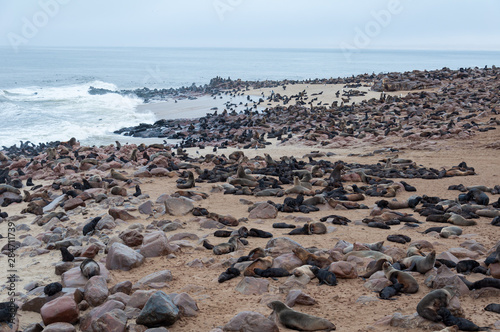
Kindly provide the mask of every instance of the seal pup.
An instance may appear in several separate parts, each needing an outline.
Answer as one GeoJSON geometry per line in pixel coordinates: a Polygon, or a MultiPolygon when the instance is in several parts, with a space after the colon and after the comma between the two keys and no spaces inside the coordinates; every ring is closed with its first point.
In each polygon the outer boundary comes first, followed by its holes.
{"type": "Polygon", "coordinates": [[[386,287],[382,289],[379,293],[379,297],[380,299],[389,300],[395,300],[391,298],[397,295],[399,295],[402,290],[404,286],[398,282],[397,282],[392,285],[386,287]]]}
{"type": "Polygon", "coordinates": [[[455,294],[450,287],[446,286],[445,288],[434,290],[429,293],[423,297],[420,301],[417,306],[417,313],[422,317],[426,319],[434,322],[438,322],[442,321],[442,318],[437,312],[439,308],[448,306],[451,299],[455,294]]]}
{"type": "Polygon", "coordinates": [[[328,268],[323,268],[321,269],[316,266],[314,266],[309,269],[314,273],[314,274],[319,281],[319,285],[325,284],[330,286],[334,286],[337,285],[337,281],[336,277],[334,273],[329,271],[328,268]]]}
{"type": "Polygon", "coordinates": [[[480,266],[480,263],[474,260],[462,260],[457,263],[456,268],[457,273],[468,274],[474,270],[476,268],[480,266]]]}
{"type": "Polygon", "coordinates": [[[451,326],[455,325],[458,326],[459,330],[464,331],[486,331],[490,329],[484,327],[480,327],[475,324],[471,321],[467,319],[459,317],[456,317],[451,314],[450,310],[445,307],[442,307],[437,310],[437,314],[442,317],[443,323],[447,326],[451,326]]]}
{"type": "Polygon", "coordinates": [[[218,281],[220,283],[222,283],[231,279],[238,277],[240,274],[240,273],[239,269],[232,267],[229,268],[219,276],[218,281]]]}
{"type": "Polygon", "coordinates": [[[388,261],[383,264],[383,269],[385,277],[389,280],[395,283],[395,279],[404,286],[401,290],[401,292],[408,293],[412,294],[417,292],[419,288],[418,284],[414,277],[407,273],[399,270],[395,269],[389,261],[388,261]]]}
{"type": "Polygon", "coordinates": [[[83,235],[85,236],[90,233],[95,231],[95,228],[98,223],[101,219],[101,217],[96,217],[93,219],[83,227],[83,235]]]}
{"type": "Polygon", "coordinates": [[[284,223],[282,222],[280,223],[273,223],[272,226],[274,228],[292,228],[292,229],[296,228],[296,225],[284,223]]]}
{"type": "Polygon", "coordinates": [[[444,238],[448,238],[453,235],[454,235],[458,236],[462,234],[462,230],[460,227],[454,226],[449,226],[447,227],[443,227],[440,232],[440,236],[444,238]]]}
{"type": "Polygon", "coordinates": [[[475,282],[471,282],[467,280],[463,276],[459,276],[460,279],[466,284],[469,289],[470,290],[479,289],[489,287],[496,288],[500,289],[500,279],[492,278],[485,278],[481,280],[479,280],[475,282]]]}
{"type": "Polygon", "coordinates": [[[500,304],[492,303],[490,304],[488,304],[484,309],[484,310],[493,312],[498,313],[500,314],[500,304]]]}
{"type": "Polygon", "coordinates": [[[273,278],[275,281],[276,279],[274,278],[285,277],[292,275],[285,269],[283,268],[269,268],[265,269],[255,268],[254,271],[255,275],[258,276],[268,278],[273,278]]]}
{"type": "Polygon", "coordinates": [[[387,238],[388,241],[394,242],[402,244],[407,244],[405,243],[411,242],[411,238],[405,235],[401,234],[394,234],[392,235],[388,235],[387,238]]]}
{"type": "Polygon", "coordinates": [[[61,247],[60,250],[62,257],[62,261],[65,262],[72,262],[74,260],[74,256],[70,253],[66,247],[61,247]]]}
{"type": "Polygon", "coordinates": [[[54,282],[49,284],[44,287],[44,292],[47,296],[51,296],[56,294],[61,291],[63,287],[61,286],[63,285],[58,282],[54,282]]]}
{"type": "Polygon", "coordinates": [[[213,247],[213,253],[216,255],[220,255],[225,254],[236,251],[243,247],[244,246],[242,242],[240,241],[239,236],[232,236],[227,243],[225,243],[219,244],[213,247]]]}
{"type": "Polygon", "coordinates": [[[292,274],[296,277],[300,277],[304,275],[310,276],[308,277],[311,279],[315,277],[315,276],[311,269],[314,266],[310,265],[302,265],[302,266],[295,268],[292,272],[292,274]]]}
{"type": "Polygon", "coordinates": [[[326,319],[314,316],[296,311],[292,309],[282,302],[280,301],[272,301],[269,305],[273,310],[272,314],[276,315],[276,316],[281,324],[288,328],[300,331],[331,331],[336,329],[335,325],[326,319]]]}
{"type": "Polygon", "coordinates": [[[426,257],[416,255],[409,257],[403,258],[402,264],[408,267],[406,271],[417,271],[422,274],[424,274],[435,266],[436,254],[435,250],[432,250],[426,257]]]}
{"type": "Polygon", "coordinates": [[[92,259],[88,258],[81,263],[80,268],[82,274],[88,279],[96,275],[100,275],[100,268],[99,264],[92,259]]]}

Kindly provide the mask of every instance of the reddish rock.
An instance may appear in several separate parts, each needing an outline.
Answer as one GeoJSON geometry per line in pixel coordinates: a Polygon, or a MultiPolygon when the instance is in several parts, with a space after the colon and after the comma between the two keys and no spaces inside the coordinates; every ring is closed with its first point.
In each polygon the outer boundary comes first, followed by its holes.
{"type": "Polygon", "coordinates": [[[53,323],[47,326],[43,329],[43,332],[75,332],[76,330],[74,326],[72,324],[68,323],[59,322],[57,323],[53,323]]]}
{"type": "Polygon", "coordinates": [[[125,210],[115,209],[117,208],[111,208],[110,210],[109,208],[108,214],[112,216],[115,220],[118,219],[120,219],[126,221],[136,219],[136,218],[125,210]]]}
{"type": "MultiPolygon", "coordinates": [[[[61,283],[63,287],[72,288],[85,287],[86,283],[87,283],[88,279],[82,275],[79,265],[63,273],[61,277],[62,277],[61,283]]],[[[108,269],[103,264],[98,262],[100,269],[100,275],[104,277],[108,281],[110,280],[109,273],[108,269]]]]}
{"type": "Polygon", "coordinates": [[[94,258],[99,252],[100,248],[95,244],[91,244],[90,246],[84,247],[80,255],[82,257],[90,258],[94,258]]]}
{"type": "Polygon", "coordinates": [[[164,204],[166,213],[167,213],[174,216],[181,216],[185,215],[193,210],[194,206],[194,201],[190,199],[184,197],[181,197],[177,198],[169,198],[165,200],[164,204]]]}
{"type": "Polygon", "coordinates": [[[163,283],[166,287],[167,282],[172,281],[172,275],[171,271],[167,270],[161,270],[163,271],[158,271],[148,275],[139,280],[133,287],[134,290],[147,288],[150,284],[155,283],[163,283]]]}
{"type": "Polygon", "coordinates": [[[114,294],[108,296],[107,300],[115,300],[123,303],[126,305],[130,300],[131,296],[121,292],[118,292],[114,294]]]}
{"type": "Polygon", "coordinates": [[[91,326],[94,331],[99,331],[120,332],[126,332],[126,326],[128,318],[123,310],[119,309],[114,309],[109,312],[105,313],[96,320],[91,322],[91,326]]]}
{"type": "Polygon", "coordinates": [[[288,253],[279,256],[274,259],[273,263],[272,268],[283,268],[287,270],[287,271],[291,271],[297,267],[299,267],[303,265],[302,261],[293,253],[288,253]]]}
{"type": "Polygon", "coordinates": [[[125,294],[130,295],[130,293],[132,289],[132,282],[127,280],[128,281],[124,281],[117,284],[110,289],[110,293],[113,294],[120,292],[125,294]]]}
{"type": "Polygon", "coordinates": [[[86,205],[84,201],[80,198],[77,197],[73,198],[72,198],[66,201],[64,205],[64,210],[67,211],[72,210],[80,206],[85,207],[86,205]]]}
{"type": "Polygon", "coordinates": [[[94,332],[91,326],[92,322],[98,320],[102,316],[107,313],[113,311],[111,310],[117,309],[124,310],[125,306],[122,302],[111,300],[104,303],[103,305],[96,307],[82,317],[80,321],[80,328],[82,332],[94,332]]]}
{"type": "Polygon", "coordinates": [[[132,294],[130,299],[128,303],[127,302],[127,307],[142,309],[147,301],[151,296],[151,295],[155,293],[155,290],[137,290],[132,294]]]}
{"type": "Polygon", "coordinates": [[[346,279],[354,279],[358,277],[357,271],[355,267],[351,264],[347,262],[343,261],[339,261],[341,262],[335,262],[330,265],[329,270],[329,271],[334,273],[335,274],[337,278],[346,279]]]}
{"type": "Polygon", "coordinates": [[[190,317],[197,316],[198,307],[196,301],[192,298],[186,293],[184,292],[174,297],[173,302],[179,309],[181,315],[185,317],[190,317]]]}
{"type": "Polygon", "coordinates": [[[100,276],[94,276],[89,279],[84,289],[84,298],[91,306],[95,307],[105,302],[108,296],[108,292],[107,283],[104,277],[100,276]]]}
{"type": "Polygon", "coordinates": [[[69,296],[62,296],[51,301],[42,306],[40,312],[43,321],[46,326],[53,323],[60,322],[74,323],[78,320],[79,316],[79,310],[77,305],[73,298],[69,296]]]}
{"type": "Polygon", "coordinates": [[[313,305],[317,304],[317,301],[309,295],[304,293],[302,290],[291,290],[288,294],[284,303],[290,307],[292,307],[296,304],[307,305],[313,305]]]}
{"type": "Polygon", "coordinates": [[[494,278],[500,279],[500,263],[497,262],[497,263],[490,264],[489,267],[491,276],[494,278]]]}
{"type": "Polygon", "coordinates": [[[132,269],[141,265],[144,261],[144,256],[138,253],[129,247],[121,243],[115,242],[109,249],[106,259],[106,267],[111,270],[115,270],[119,269],[124,271],[128,271],[132,269]]]}
{"type": "Polygon", "coordinates": [[[144,237],[138,230],[134,229],[129,229],[124,231],[119,234],[119,238],[122,239],[123,243],[129,247],[133,247],[141,245],[143,242],[144,237]]]}

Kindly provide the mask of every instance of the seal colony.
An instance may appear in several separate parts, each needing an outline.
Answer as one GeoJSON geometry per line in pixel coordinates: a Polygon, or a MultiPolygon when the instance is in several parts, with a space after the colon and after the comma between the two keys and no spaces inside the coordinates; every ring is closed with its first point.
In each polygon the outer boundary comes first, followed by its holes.
{"type": "MultiPolygon", "coordinates": [[[[48,144],[38,149],[27,143],[0,151],[0,185],[2,262],[7,263],[9,250],[7,223],[16,224],[16,241],[9,242],[19,265],[16,301],[20,330],[31,324],[47,324],[52,318],[42,306],[56,305],[59,298],[74,300],[76,320],[70,321],[83,331],[93,331],[91,320],[99,321],[102,329],[109,328],[104,311],[116,314],[124,328],[140,330],[155,326],[146,319],[155,306],[146,304],[148,298],[163,302],[175,319],[161,321],[170,331],[205,330],[228,330],[236,315],[251,311],[263,316],[261,324],[275,324],[281,330],[410,330],[442,330],[453,321],[464,326],[494,327],[498,319],[496,300],[500,291],[500,236],[492,221],[499,216],[499,188],[496,150],[498,97],[485,85],[498,86],[496,68],[417,72],[413,80],[438,90],[410,92],[405,98],[386,95],[382,99],[354,105],[306,107],[309,100],[322,97],[303,94],[292,99],[306,104],[285,109],[280,105],[264,114],[237,114],[238,123],[230,112],[214,115],[193,125],[192,133],[185,136],[217,149],[188,148],[188,138],[178,147],[161,144],[115,144],[99,147],[81,146],[76,139],[48,144]],[[215,134],[197,133],[197,125],[217,130],[215,134]],[[363,108],[372,110],[367,121],[358,114],[363,108]],[[347,148],[334,148],[333,143],[343,139],[347,148]],[[228,135],[223,129],[234,124],[228,135]],[[252,143],[257,149],[242,149],[252,143]],[[367,141],[369,134],[379,138],[367,141]],[[267,318],[273,310],[274,320],[267,318]]],[[[383,85],[389,90],[413,74],[389,75],[383,85]]],[[[293,85],[283,90],[279,84],[277,102],[290,101],[293,85]]],[[[219,81],[228,88],[237,89],[236,82],[219,81]]],[[[7,288],[2,288],[0,301],[8,301],[7,288]]],[[[68,319],[60,315],[55,321],[68,319]]]]}

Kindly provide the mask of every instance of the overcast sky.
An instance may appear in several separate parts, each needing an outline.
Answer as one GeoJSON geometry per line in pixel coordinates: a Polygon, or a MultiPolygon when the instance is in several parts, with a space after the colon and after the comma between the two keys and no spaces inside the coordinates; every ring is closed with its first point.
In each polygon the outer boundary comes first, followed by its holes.
{"type": "Polygon", "coordinates": [[[342,0],[149,0],[145,1],[121,0],[0,0],[0,45],[35,46],[113,46],[172,47],[337,48],[442,49],[479,50],[500,50],[500,1],[494,0],[342,0]]]}

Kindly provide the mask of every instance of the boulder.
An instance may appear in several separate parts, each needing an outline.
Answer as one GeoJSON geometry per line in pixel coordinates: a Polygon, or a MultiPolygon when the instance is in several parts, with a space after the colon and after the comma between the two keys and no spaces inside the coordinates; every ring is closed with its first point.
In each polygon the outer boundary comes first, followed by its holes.
{"type": "Polygon", "coordinates": [[[124,304],[118,301],[113,300],[109,300],[100,306],[94,308],[84,315],[80,320],[80,328],[82,332],[94,332],[94,331],[91,325],[93,321],[97,321],[100,317],[107,313],[113,311],[111,310],[117,309],[124,310],[125,306],[124,304]]]}
{"type": "Polygon", "coordinates": [[[164,202],[165,208],[165,212],[171,215],[176,216],[182,216],[187,214],[193,210],[194,206],[194,201],[190,199],[184,197],[174,198],[170,197],[172,198],[167,198],[164,202]]]}
{"type": "Polygon", "coordinates": [[[78,321],[79,316],[79,312],[78,305],[72,297],[68,296],[62,296],[51,301],[47,303],[41,307],[40,312],[43,321],[46,326],[53,323],[60,322],[74,323],[78,321]]]}
{"type": "Polygon", "coordinates": [[[179,317],[179,309],[175,305],[167,294],[162,291],[157,291],[149,298],[141,312],[137,318],[135,323],[151,327],[168,326],[172,325],[176,322],[179,317]]]}
{"type": "Polygon", "coordinates": [[[158,271],[148,275],[140,279],[137,283],[133,285],[133,290],[148,288],[150,284],[155,283],[155,284],[160,283],[164,284],[164,288],[165,286],[166,288],[167,282],[172,281],[172,274],[170,270],[161,270],[163,271],[158,271]]]}
{"type": "Polygon", "coordinates": [[[115,242],[109,249],[106,259],[106,267],[111,270],[118,270],[128,271],[132,269],[141,265],[144,261],[144,256],[138,253],[129,247],[121,243],[115,242]]]}
{"type": "Polygon", "coordinates": [[[269,283],[269,281],[264,279],[259,279],[252,277],[244,277],[239,283],[236,287],[235,290],[245,295],[250,295],[255,294],[259,295],[264,293],[268,291],[269,283]]]}
{"type": "Polygon", "coordinates": [[[239,313],[228,322],[223,328],[223,332],[279,332],[279,329],[275,322],[272,321],[263,315],[259,313],[250,311],[244,311],[239,313]]]}
{"type": "Polygon", "coordinates": [[[145,257],[153,257],[164,256],[169,254],[174,250],[168,243],[167,237],[163,231],[154,231],[156,232],[149,233],[145,235],[143,241],[142,245],[140,249],[140,253],[145,257]]]}
{"type": "Polygon", "coordinates": [[[342,261],[338,262],[333,262],[329,267],[329,271],[334,273],[335,274],[337,278],[346,279],[354,279],[358,277],[357,271],[355,267],[356,266],[354,266],[348,262],[342,261]]]}
{"type": "Polygon", "coordinates": [[[266,202],[265,203],[261,203],[257,205],[250,211],[248,219],[274,219],[277,217],[278,211],[274,206],[266,202]]]}
{"type": "Polygon", "coordinates": [[[282,268],[287,270],[288,271],[292,271],[294,268],[299,267],[303,265],[302,261],[293,253],[288,253],[279,256],[274,259],[273,263],[272,268],[282,268]]]}
{"type": "Polygon", "coordinates": [[[291,290],[288,294],[284,303],[290,307],[292,307],[296,304],[305,305],[313,305],[317,304],[317,301],[309,295],[305,293],[301,290],[291,290]]]}
{"type": "Polygon", "coordinates": [[[132,294],[130,299],[128,303],[127,302],[127,307],[142,309],[148,300],[156,291],[154,290],[137,290],[132,294]]]}
{"type": "Polygon", "coordinates": [[[188,317],[190,317],[197,316],[198,308],[196,301],[190,296],[186,293],[185,292],[179,294],[174,297],[173,302],[178,308],[180,312],[181,316],[188,317]]]}
{"type": "Polygon", "coordinates": [[[128,318],[123,310],[119,309],[114,309],[109,312],[107,312],[102,315],[96,320],[91,322],[91,326],[94,331],[100,331],[121,332],[125,332],[128,318]]]}
{"type": "Polygon", "coordinates": [[[138,230],[134,229],[128,229],[126,230],[125,230],[119,234],[119,238],[122,240],[124,244],[130,247],[140,246],[143,242],[144,237],[138,230]]]}
{"type": "Polygon", "coordinates": [[[153,202],[149,200],[139,206],[138,209],[141,214],[144,214],[149,215],[153,213],[153,202]]]}
{"type": "Polygon", "coordinates": [[[125,294],[130,295],[130,293],[132,289],[132,282],[127,280],[128,281],[125,281],[118,283],[110,289],[110,293],[113,294],[120,292],[125,294]]]}
{"type": "Polygon", "coordinates": [[[112,216],[115,220],[118,219],[120,219],[126,221],[135,219],[137,217],[135,217],[125,210],[118,209],[114,208],[112,208],[108,210],[108,214],[112,216]]]}
{"type": "MultiPolygon", "coordinates": [[[[79,264],[77,267],[72,268],[61,275],[61,283],[63,287],[72,288],[85,287],[88,281],[88,280],[81,272],[79,264]]],[[[109,271],[102,263],[98,263],[100,270],[100,276],[104,277],[106,281],[110,281],[109,271]]]]}
{"type": "Polygon", "coordinates": [[[290,253],[293,249],[297,248],[302,247],[300,244],[295,241],[292,240],[287,237],[277,237],[279,238],[274,238],[268,241],[266,245],[266,248],[269,254],[273,257],[277,257],[283,254],[290,253]]]}
{"type": "Polygon", "coordinates": [[[44,329],[43,327],[43,332],[75,332],[76,330],[74,326],[72,324],[63,322],[56,322],[58,323],[53,323],[49,325],[47,325],[44,329]]]}
{"type": "Polygon", "coordinates": [[[102,276],[94,276],[90,278],[85,286],[84,291],[84,298],[91,306],[95,307],[100,305],[105,302],[107,298],[109,293],[108,291],[106,279],[102,276]]]}
{"type": "Polygon", "coordinates": [[[75,197],[68,200],[64,203],[64,210],[67,211],[72,210],[80,206],[83,207],[87,206],[86,205],[84,201],[80,198],[79,197],[75,197]]]}

